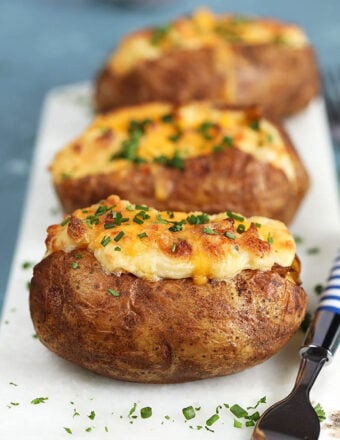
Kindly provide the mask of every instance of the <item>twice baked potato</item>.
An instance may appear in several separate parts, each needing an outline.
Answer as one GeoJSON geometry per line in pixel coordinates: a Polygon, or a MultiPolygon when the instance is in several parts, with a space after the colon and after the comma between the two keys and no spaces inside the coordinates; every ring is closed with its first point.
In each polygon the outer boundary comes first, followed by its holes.
{"type": "Polygon", "coordinates": [[[167,103],[153,103],[122,109],[97,117],[86,131],[57,154],[51,166],[54,184],[64,210],[70,212],[77,208],[95,203],[111,194],[115,194],[134,203],[147,204],[161,210],[193,211],[197,209],[211,214],[229,209],[248,215],[261,215],[289,222],[294,215],[309,185],[308,175],[288,137],[281,127],[263,116],[255,109],[236,109],[204,101],[192,103],[177,107],[167,103]]]}
{"type": "Polygon", "coordinates": [[[320,85],[318,69],[314,52],[304,33],[298,26],[271,19],[244,17],[232,15],[215,15],[208,10],[202,9],[194,13],[192,17],[182,17],[165,26],[141,30],[126,36],[109,58],[96,79],[95,98],[96,107],[100,111],[152,101],[166,101],[183,104],[192,100],[219,99],[233,105],[260,105],[265,112],[276,118],[290,115],[302,109],[319,93],[320,85]]]}
{"type": "Polygon", "coordinates": [[[295,242],[282,222],[259,217],[246,218],[232,212],[214,215],[202,213],[159,212],[144,205],[135,205],[112,196],[98,204],[76,211],[59,225],[53,225],[48,229],[47,252],[43,260],[35,266],[30,289],[30,310],[35,329],[40,341],[59,356],[98,373],[115,379],[151,383],[168,383],[195,380],[234,373],[264,361],[280,349],[299,327],[306,308],[306,294],[299,284],[299,263],[295,255],[295,242]]]}

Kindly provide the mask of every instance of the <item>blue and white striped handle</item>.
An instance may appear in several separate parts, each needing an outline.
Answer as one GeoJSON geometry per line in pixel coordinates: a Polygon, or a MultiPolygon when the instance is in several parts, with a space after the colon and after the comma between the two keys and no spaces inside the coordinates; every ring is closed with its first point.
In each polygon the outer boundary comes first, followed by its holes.
{"type": "Polygon", "coordinates": [[[318,308],[318,310],[325,310],[340,314],[340,249],[335,260],[325,287],[324,287],[323,291],[318,308]]]}

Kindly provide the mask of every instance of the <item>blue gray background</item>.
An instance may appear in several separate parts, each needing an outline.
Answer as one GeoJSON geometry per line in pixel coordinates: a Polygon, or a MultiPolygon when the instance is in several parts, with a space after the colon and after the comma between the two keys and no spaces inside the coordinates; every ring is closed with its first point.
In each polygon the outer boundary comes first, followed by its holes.
{"type": "Polygon", "coordinates": [[[107,0],[0,0],[0,210],[0,309],[3,300],[27,187],[32,155],[42,102],[47,91],[53,86],[93,79],[98,68],[123,34],[138,27],[165,22],[178,14],[188,13],[194,8],[204,4],[217,12],[228,11],[269,16],[296,22],[304,28],[317,51],[321,70],[340,64],[340,0],[334,0],[215,0],[211,1],[195,0],[184,1],[174,0],[123,1],[119,2],[107,0]]]}

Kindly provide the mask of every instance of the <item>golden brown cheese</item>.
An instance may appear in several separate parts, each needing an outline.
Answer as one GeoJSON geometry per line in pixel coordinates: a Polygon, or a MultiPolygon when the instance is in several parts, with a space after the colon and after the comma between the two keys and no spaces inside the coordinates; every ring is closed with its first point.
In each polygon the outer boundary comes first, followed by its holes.
{"type": "Polygon", "coordinates": [[[97,117],[92,124],[80,137],[72,142],[57,154],[51,167],[55,184],[67,178],[76,178],[126,169],[136,163],[147,162],[154,164],[156,168],[159,163],[180,168],[185,166],[185,159],[214,153],[223,149],[237,148],[251,155],[261,162],[268,163],[283,171],[289,181],[294,183],[296,179],[294,164],[280,132],[272,123],[253,110],[237,110],[219,108],[208,102],[193,102],[179,107],[164,103],[153,103],[122,109],[97,117]]]}
{"type": "MultiPolygon", "coordinates": [[[[230,212],[212,215],[201,213],[161,212],[146,206],[132,205],[116,196],[111,197],[89,208],[77,210],[60,224],[48,227],[47,254],[61,250],[68,252],[79,248],[79,259],[83,248],[87,248],[91,251],[107,273],[130,273],[141,278],[154,281],[166,278],[175,279],[192,278],[196,284],[202,284],[210,280],[224,280],[233,277],[245,269],[268,271],[276,264],[288,268],[293,262],[295,255],[295,242],[284,224],[280,222],[262,217],[245,218],[238,214],[230,212]]],[[[73,268],[77,269],[77,261],[73,268]]]]}
{"type": "Polygon", "coordinates": [[[200,9],[190,17],[182,17],[164,26],[138,32],[131,34],[123,39],[109,62],[109,66],[117,75],[124,75],[141,61],[157,59],[171,50],[184,49],[199,49],[205,47],[233,44],[244,44],[259,45],[268,43],[288,46],[294,48],[301,48],[307,44],[307,39],[304,33],[298,26],[284,23],[271,19],[253,18],[228,14],[216,15],[207,9],[200,9]]]}

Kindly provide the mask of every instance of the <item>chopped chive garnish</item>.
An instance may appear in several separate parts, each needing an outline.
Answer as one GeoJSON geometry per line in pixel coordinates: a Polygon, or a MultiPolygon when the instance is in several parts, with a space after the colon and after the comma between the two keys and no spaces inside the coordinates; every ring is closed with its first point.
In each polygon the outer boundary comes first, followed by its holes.
{"type": "Polygon", "coordinates": [[[167,220],[162,218],[161,214],[157,214],[156,218],[159,223],[164,224],[168,224],[171,223],[167,220]]]}
{"type": "Polygon", "coordinates": [[[71,429],[67,427],[63,427],[63,428],[68,434],[72,434],[72,430],[71,429]]]}
{"type": "Polygon", "coordinates": [[[109,294],[115,297],[119,297],[120,295],[120,293],[119,292],[114,290],[114,289],[109,288],[107,291],[109,294]]]}
{"type": "Polygon", "coordinates": [[[142,418],[144,419],[148,418],[152,416],[152,408],[150,407],[143,407],[145,408],[141,408],[140,413],[142,418]]]}
{"type": "Polygon", "coordinates": [[[173,224],[170,228],[169,226],[169,230],[173,232],[178,232],[182,230],[183,229],[183,225],[187,222],[184,220],[177,222],[172,222],[173,224]]]}
{"type": "Polygon", "coordinates": [[[77,262],[73,262],[72,265],[72,269],[77,269],[79,266],[77,262]]]}
{"type": "Polygon", "coordinates": [[[48,397],[38,397],[34,399],[31,402],[31,404],[35,404],[33,405],[44,403],[48,400],[48,397]]]}
{"type": "Polygon", "coordinates": [[[171,217],[171,219],[174,218],[174,214],[173,211],[167,211],[167,213],[170,219],[171,217]]]}
{"type": "Polygon", "coordinates": [[[302,244],[304,241],[304,239],[300,236],[294,236],[295,243],[298,244],[302,244]]]}
{"type": "Polygon", "coordinates": [[[118,246],[117,245],[114,249],[114,251],[121,251],[121,248],[118,246]]]}
{"type": "Polygon", "coordinates": [[[270,233],[270,232],[268,234],[267,241],[271,246],[274,242],[274,240],[270,233]]]}
{"type": "Polygon", "coordinates": [[[69,223],[69,222],[71,218],[72,217],[68,217],[59,224],[62,226],[64,226],[69,223]]]}
{"type": "Polygon", "coordinates": [[[236,237],[235,234],[232,233],[228,231],[227,231],[224,233],[225,237],[226,237],[230,239],[235,240],[236,237]]]}
{"type": "Polygon", "coordinates": [[[186,219],[188,223],[193,225],[204,224],[209,222],[209,217],[208,215],[203,213],[204,214],[194,215],[193,214],[187,217],[187,219],[186,219]]]}
{"type": "Polygon", "coordinates": [[[244,233],[245,231],[245,225],[243,224],[239,224],[237,227],[236,232],[240,234],[244,233]]]}
{"type": "Polygon", "coordinates": [[[134,222],[141,225],[142,224],[145,222],[143,220],[136,216],[133,218],[133,220],[134,222]]]}
{"type": "Polygon", "coordinates": [[[95,411],[92,410],[90,414],[89,416],[88,414],[88,418],[92,420],[96,419],[95,418],[95,414],[96,416],[95,411]]]}
{"type": "Polygon", "coordinates": [[[161,117],[162,122],[166,123],[170,123],[172,122],[174,117],[173,114],[166,114],[161,117]]]}
{"type": "Polygon", "coordinates": [[[253,420],[249,420],[245,422],[245,426],[247,427],[251,427],[255,425],[255,422],[253,420]]]}
{"type": "Polygon", "coordinates": [[[100,216],[106,213],[108,209],[109,208],[105,205],[100,205],[97,209],[94,215],[96,216],[100,216]]]}
{"type": "Polygon", "coordinates": [[[242,423],[239,421],[235,419],[234,418],[234,422],[233,426],[236,428],[242,428],[242,423]]]}
{"type": "Polygon", "coordinates": [[[186,420],[189,420],[195,417],[196,414],[194,409],[193,406],[189,406],[187,407],[182,409],[182,412],[186,420]]]}
{"type": "Polygon", "coordinates": [[[85,429],[85,432],[90,432],[93,430],[91,429],[93,428],[89,427],[85,429]]]}
{"type": "Polygon", "coordinates": [[[113,222],[109,222],[104,224],[104,229],[110,229],[115,227],[115,223],[113,222]]]}
{"type": "Polygon", "coordinates": [[[137,403],[134,403],[130,410],[129,409],[128,418],[129,418],[131,417],[134,412],[135,412],[137,407],[137,403]]]}
{"type": "Polygon", "coordinates": [[[255,131],[258,131],[260,127],[260,122],[259,120],[255,120],[251,122],[250,121],[249,126],[250,128],[255,131]]]}
{"type": "Polygon", "coordinates": [[[240,418],[248,416],[248,412],[240,406],[238,404],[234,404],[234,405],[230,407],[230,411],[238,418],[240,418]]]}
{"type": "Polygon", "coordinates": [[[320,248],[318,247],[313,247],[306,250],[306,251],[308,255],[312,255],[316,254],[320,252],[320,248]]]}
{"type": "Polygon", "coordinates": [[[176,134],[168,136],[168,139],[172,142],[176,142],[181,138],[182,134],[180,133],[176,133],[176,134]]]}
{"type": "Polygon", "coordinates": [[[256,221],[255,225],[257,228],[261,228],[262,224],[261,223],[257,223],[256,221]]]}
{"type": "Polygon", "coordinates": [[[243,222],[244,221],[244,217],[241,216],[236,214],[231,211],[227,211],[227,213],[226,213],[229,218],[236,220],[240,222],[243,222]]]}
{"type": "Polygon", "coordinates": [[[135,208],[131,205],[127,205],[126,208],[126,210],[131,211],[133,211],[135,208]]]}
{"type": "Polygon", "coordinates": [[[137,235],[140,239],[144,238],[148,236],[146,232],[143,232],[137,235]]]}
{"type": "Polygon", "coordinates": [[[26,269],[31,268],[34,264],[34,263],[27,261],[25,262],[23,262],[21,267],[23,268],[21,269],[26,269]]]}
{"type": "Polygon", "coordinates": [[[173,253],[174,253],[176,249],[176,245],[177,246],[175,242],[172,244],[171,251],[173,253]]]}
{"type": "Polygon", "coordinates": [[[136,205],[135,208],[137,210],[148,211],[149,209],[149,207],[144,205],[136,205]]]}
{"type": "Polygon", "coordinates": [[[111,239],[109,236],[104,236],[102,240],[101,239],[101,244],[104,248],[105,247],[110,243],[111,239]]]}
{"type": "Polygon", "coordinates": [[[121,231],[115,236],[114,241],[118,242],[124,235],[124,233],[125,232],[121,231]]]}
{"type": "Polygon", "coordinates": [[[251,409],[255,409],[262,403],[266,403],[266,396],[263,396],[263,397],[259,399],[255,405],[256,406],[251,406],[247,407],[247,410],[251,409]]]}
{"type": "Polygon", "coordinates": [[[268,143],[272,143],[274,138],[272,134],[271,133],[267,133],[267,141],[268,143]]]}
{"type": "Polygon", "coordinates": [[[218,414],[213,414],[210,418],[206,420],[206,424],[207,426],[211,426],[220,418],[218,414]]]}
{"type": "Polygon", "coordinates": [[[216,235],[219,233],[214,230],[210,228],[206,227],[205,227],[202,229],[203,233],[210,235],[216,235]]]}

